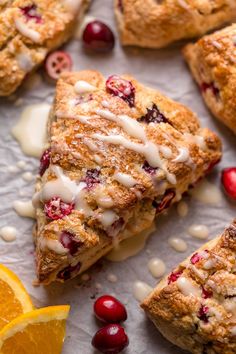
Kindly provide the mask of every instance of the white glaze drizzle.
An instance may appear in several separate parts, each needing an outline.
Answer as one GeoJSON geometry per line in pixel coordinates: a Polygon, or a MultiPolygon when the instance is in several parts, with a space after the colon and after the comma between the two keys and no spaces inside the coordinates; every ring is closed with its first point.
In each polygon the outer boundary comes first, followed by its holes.
{"type": "Polygon", "coordinates": [[[188,229],[188,233],[192,236],[199,239],[206,239],[209,235],[209,230],[207,226],[199,224],[192,224],[188,229]]]}
{"type": "Polygon", "coordinates": [[[177,211],[179,216],[182,217],[186,217],[188,213],[189,209],[187,203],[184,201],[180,201],[177,205],[177,211]]]}
{"type": "Polygon", "coordinates": [[[174,237],[170,238],[168,240],[169,245],[178,252],[185,252],[187,250],[187,246],[186,242],[182,239],[174,237]]]}
{"type": "Polygon", "coordinates": [[[161,277],[165,274],[166,270],[166,266],[164,262],[161,259],[157,258],[153,258],[149,260],[148,264],[148,268],[153,277],[157,278],[161,277]]]}
{"type": "Polygon", "coordinates": [[[5,226],[0,229],[0,235],[3,240],[7,242],[11,242],[15,240],[16,239],[17,231],[15,227],[9,226],[5,226]]]}
{"type": "Polygon", "coordinates": [[[24,202],[24,201],[17,200],[13,202],[13,207],[16,212],[19,216],[26,217],[35,218],[35,211],[31,200],[27,201],[24,202]]]}
{"type": "Polygon", "coordinates": [[[83,94],[84,93],[96,91],[97,89],[96,87],[92,85],[85,81],[81,80],[80,80],[76,82],[74,86],[75,92],[79,94],[83,94]]]}
{"type": "Polygon", "coordinates": [[[68,253],[68,249],[64,248],[60,241],[57,241],[59,240],[44,237],[40,237],[39,240],[39,245],[41,249],[45,249],[46,248],[53,251],[54,252],[61,255],[66,254],[68,253]]]}
{"type": "Polygon", "coordinates": [[[194,188],[194,189],[190,191],[190,194],[197,200],[203,203],[208,204],[218,204],[221,200],[222,196],[221,192],[218,188],[218,187],[213,184],[209,183],[206,179],[202,181],[194,188]]]}
{"type": "Polygon", "coordinates": [[[153,288],[148,285],[147,283],[140,281],[135,281],[133,285],[133,294],[136,300],[140,302],[141,302],[150,294],[153,289],[153,288]]]}
{"type": "Polygon", "coordinates": [[[110,210],[105,210],[104,212],[99,214],[98,218],[100,222],[101,222],[104,227],[104,228],[108,228],[110,226],[119,218],[117,214],[114,211],[110,210]]]}
{"type": "Polygon", "coordinates": [[[184,296],[191,296],[200,297],[201,295],[201,289],[197,286],[193,284],[190,280],[185,277],[182,276],[178,279],[177,279],[176,283],[179,289],[184,296]]]}
{"type": "Polygon", "coordinates": [[[34,42],[36,43],[40,42],[41,38],[40,34],[36,31],[35,30],[28,27],[28,25],[19,18],[15,18],[15,25],[17,30],[24,36],[30,39],[34,42]]]}
{"type": "Polygon", "coordinates": [[[18,63],[19,67],[19,68],[28,73],[29,72],[31,71],[34,65],[34,64],[31,57],[28,53],[20,53],[16,55],[16,59],[18,63]]]}
{"type": "Polygon", "coordinates": [[[137,184],[137,180],[134,179],[131,175],[119,172],[118,172],[114,174],[113,178],[121,184],[128,188],[130,188],[136,185],[137,184]]]}

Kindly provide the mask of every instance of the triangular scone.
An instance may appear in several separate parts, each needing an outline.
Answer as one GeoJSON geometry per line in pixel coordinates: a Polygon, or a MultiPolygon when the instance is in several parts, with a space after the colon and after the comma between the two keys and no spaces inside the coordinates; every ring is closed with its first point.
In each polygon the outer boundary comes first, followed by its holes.
{"type": "Polygon", "coordinates": [[[90,0],[11,0],[9,1],[0,1],[0,96],[7,96],[14,92],[24,79],[28,73],[34,71],[37,67],[43,63],[47,54],[64,43],[72,36],[75,26],[82,17],[89,4],[90,0]]]}
{"type": "Polygon", "coordinates": [[[203,246],[186,260],[174,269],[172,273],[161,281],[154,290],[144,301],[141,305],[151,319],[163,335],[174,344],[195,354],[231,354],[236,353],[236,235],[236,218],[231,225],[227,228],[221,236],[209,242],[203,246]]]}
{"type": "Polygon", "coordinates": [[[225,28],[212,34],[205,36],[194,44],[189,44],[185,47],[183,52],[192,72],[192,73],[200,88],[204,99],[207,105],[214,115],[227,126],[236,134],[236,72],[235,68],[236,64],[236,24],[225,28]]]}
{"type": "Polygon", "coordinates": [[[141,0],[125,0],[115,0],[115,10],[121,41],[123,45],[132,45],[150,48],[159,48],[164,47],[175,41],[190,38],[195,38],[223,25],[225,23],[230,23],[236,19],[236,4],[235,0],[218,0],[214,1],[210,0],[165,0],[167,1],[141,0]]]}
{"type": "Polygon", "coordinates": [[[169,207],[172,202],[180,200],[182,194],[210,170],[221,158],[221,143],[217,136],[207,129],[200,129],[197,117],[181,104],[172,101],[155,90],[144,87],[132,78],[125,76],[110,76],[107,81],[100,73],[93,71],[83,71],[78,73],[63,74],[57,84],[55,101],[51,113],[49,125],[49,141],[50,149],[45,152],[41,160],[40,172],[42,176],[38,180],[34,200],[37,216],[37,227],[35,233],[38,278],[40,282],[48,283],[53,280],[66,280],[84,271],[113,247],[118,242],[131,234],[135,234],[150,226],[156,214],[169,207]]]}

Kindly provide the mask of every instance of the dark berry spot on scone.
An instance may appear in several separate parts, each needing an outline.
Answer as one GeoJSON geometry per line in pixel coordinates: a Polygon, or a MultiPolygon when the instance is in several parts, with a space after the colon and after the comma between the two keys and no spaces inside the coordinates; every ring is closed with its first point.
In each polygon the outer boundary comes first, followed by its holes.
{"type": "Polygon", "coordinates": [[[40,176],[44,176],[43,175],[49,166],[50,162],[51,151],[52,150],[48,149],[47,150],[46,149],[40,159],[40,163],[39,172],[40,176]]]}
{"type": "Polygon", "coordinates": [[[211,90],[211,91],[216,98],[220,97],[219,96],[220,91],[216,86],[214,82],[209,83],[203,82],[201,85],[201,89],[203,93],[204,91],[204,94],[207,90],[211,90]]]}
{"type": "MultiPolygon", "coordinates": [[[[153,202],[156,203],[156,212],[159,213],[165,209],[169,207],[176,194],[175,191],[171,190],[167,190],[164,196],[160,202],[153,202]]],[[[153,207],[155,205],[154,203],[153,207]]]]}
{"type": "Polygon", "coordinates": [[[209,314],[208,316],[209,308],[207,306],[203,305],[201,305],[201,306],[198,313],[198,318],[202,321],[206,323],[208,323],[209,314]]]}
{"type": "Polygon", "coordinates": [[[124,219],[121,217],[115,221],[106,231],[108,236],[113,237],[115,237],[122,229],[125,223],[124,219]]]}
{"type": "Polygon", "coordinates": [[[202,258],[199,253],[195,253],[191,258],[190,260],[192,264],[195,264],[201,260],[202,258]]]}
{"type": "Polygon", "coordinates": [[[183,271],[181,270],[173,272],[169,275],[168,280],[168,284],[170,284],[177,281],[178,278],[182,275],[183,271]]]}
{"type": "Polygon", "coordinates": [[[93,100],[93,95],[91,94],[87,94],[89,95],[82,95],[76,98],[74,102],[75,106],[79,105],[80,104],[87,103],[92,100],[93,100]]]}
{"type": "Polygon", "coordinates": [[[91,189],[95,186],[100,183],[99,174],[100,176],[100,170],[96,169],[88,169],[86,173],[86,177],[81,181],[83,181],[87,184],[87,188],[90,189],[91,189]]]}
{"type": "Polygon", "coordinates": [[[168,119],[161,113],[156,104],[153,104],[152,108],[147,108],[147,114],[138,119],[139,122],[143,122],[148,124],[151,123],[169,123],[168,119]]]}
{"type": "Polygon", "coordinates": [[[135,97],[135,89],[131,82],[120,77],[116,75],[113,75],[108,78],[106,82],[106,87],[107,91],[115,96],[117,96],[124,100],[130,107],[134,107],[135,97]]]}
{"type": "Polygon", "coordinates": [[[31,5],[23,7],[20,8],[22,13],[25,17],[27,21],[32,20],[33,20],[37,23],[41,23],[42,21],[42,17],[37,11],[37,6],[34,4],[31,5]]]}
{"type": "Polygon", "coordinates": [[[206,290],[203,286],[202,289],[202,297],[205,299],[211,298],[213,296],[213,292],[210,290],[206,290]]]}
{"type": "Polygon", "coordinates": [[[60,197],[54,197],[44,204],[44,210],[47,217],[53,220],[56,220],[61,219],[65,216],[70,214],[74,208],[74,204],[72,203],[66,203],[62,201],[60,197]]]}
{"type": "Polygon", "coordinates": [[[72,266],[70,265],[66,267],[60,271],[59,272],[57,275],[57,278],[63,280],[69,280],[71,277],[73,272],[74,273],[78,273],[81,267],[81,262],[79,262],[74,266],[72,266]]]}
{"type": "Polygon", "coordinates": [[[154,175],[156,173],[157,169],[158,168],[155,168],[149,165],[150,164],[146,161],[144,161],[144,163],[142,167],[145,171],[146,172],[150,174],[150,175],[154,175]]]}
{"type": "Polygon", "coordinates": [[[118,0],[118,7],[121,13],[125,12],[124,11],[123,2],[122,0],[118,0]]]}
{"type": "Polygon", "coordinates": [[[78,250],[82,245],[83,243],[79,241],[75,238],[75,235],[68,231],[63,231],[60,236],[60,241],[62,244],[64,248],[68,249],[71,255],[72,255],[76,254],[78,250]]]}

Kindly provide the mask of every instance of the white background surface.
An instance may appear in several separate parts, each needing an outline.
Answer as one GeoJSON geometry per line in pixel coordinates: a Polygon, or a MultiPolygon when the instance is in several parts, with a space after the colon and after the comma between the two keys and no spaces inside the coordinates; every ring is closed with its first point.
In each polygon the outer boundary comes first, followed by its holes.
{"type": "MultiPolygon", "coordinates": [[[[13,201],[17,199],[25,200],[19,196],[19,191],[24,191],[27,195],[24,199],[28,199],[32,196],[34,182],[30,183],[24,181],[21,176],[24,171],[14,174],[7,173],[7,166],[14,165],[20,160],[25,160],[28,166],[26,171],[31,171],[36,174],[38,164],[37,160],[23,155],[18,145],[10,135],[10,130],[19,117],[22,110],[28,104],[52,101],[54,88],[43,81],[41,86],[29,91],[23,89],[16,94],[23,99],[23,103],[20,107],[16,107],[10,102],[6,100],[0,100],[0,227],[7,225],[15,226],[19,232],[16,242],[6,244],[0,239],[0,261],[8,266],[18,274],[29,291],[36,306],[43,306],[59,304],[71,304],[71,311],[67,326],[67,337],[63,354],[90,354],[94,353],[90,344],[92,336],[99,327],[93,317],[92,308],[94,300],[90,298],[95,292],[95,282],[103,284],[100,294],[109,293],[115,293],[121,301],[127,301],[128,319],[125,326],[130,339],[129,349],[124,353],[131,354],[181,354],[181,350],[168,343],[158,332],[139,308],[138,304],[132,295],[132,285],[135,280],[142,280],[154,286],[157,281],[152,277],[147,268],[148,260],[153,257],[159,257],[165,261],[169,270],[196,248],[200,246],[202,242],[187,236],[186,229],[193,223],[199,223],[207,225],[210,230],[210,237],[216,236],[236,215],[236,205],[223,196],[222,202],[215,206],[206,206],[187,198],[186,200],[191,208],[188,216],[184,219],[179,218],[174,206],[167,216],[160,217],[157,221],[157,232],[149,239],[146,249],[152,250],[150,255],[144,250],[138,255],[122,263],[113,263],[105,262],[101,271],[94,270],[90,272],[92,278],[86,287],[76,288],[78,279],[68,282],[64,285],[58,284],[47,287],[33,288],[32,283],[35,276],[34,270],[33,245],[31,234],[32,220],[18,217],[12,208],[13,201]],[[188,252],[179,255],[168,246],[167,239],[171,236],[183,237],[188,242],[188,252]],[[105,278],[110,272],[118,276],[118,283],[112,284],[105,278]]],[[[224,153],[222,161],[210,178],[220,185],[219,172],[225,166],[236,165],[235,153],[236,149],[235,137],[222,125],[213,119],[205,106],[186,66],[181,55],[180,46],[166,50],[157,51],[133,49],[121,49],[118,40],[113,54],[103,55],[86,55],[81,47],[81,43],[77,40],[73,40],[65,48],[71,53],[74,63],[74,69],[98,69],[106,75],[124,73],[131,73],[140,81],[152,87],[156,87],[174,99],[187,105],[198,114],[203,125],[209,127],[218,132],[223,141],[224,153]]],[[[116,33],[111,0],[95,0],[88,14],[109,23],[116,33]]]]}

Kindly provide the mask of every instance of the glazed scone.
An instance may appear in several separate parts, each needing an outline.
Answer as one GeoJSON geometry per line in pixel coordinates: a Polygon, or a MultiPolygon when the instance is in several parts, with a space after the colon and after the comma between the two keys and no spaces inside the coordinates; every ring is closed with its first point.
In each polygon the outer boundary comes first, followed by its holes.
{"type": "Polygon", "coordinates": [[[144,301],[141,306],[163,335],[174,344],[195,354],[231,354],[236,353],[236,257],[236,218],[222,235],[209,242],[203,246],[186,260],[174,269],[172,273],[161,281],[153,291],[144,301]]]}
{"type": "Polygon", "coordinates": [[[115,12],[121,39],[122,45],[132,45],[150,48],[159,48],[164,47],[175,41],[183,39],[198,37],[213,29],[220,27],[225,23],[229,23],[236,19],[236,1],[220,0],[166,0],[162,1],[150,0],[115,0],[115,12]]]}
{"type": "Polygon", "coordinates": [[[28,73],[36,69],[44,60],[47,54],[67,41],[72,35],[75,24],[79,21],[91,0],[13,0],[11,1],[3,1],[0,5],[0,96],[7,96],[13,93],[20,85],[28,73]]]}
{"type": "Polygon", "coordinates": [[[55,100],[50,116],[49,129],[49,149],[44,154],[41,160],[40,177],[37,183],[34,203],[36,207],[37,223],[35,234],[37,261],[37,272],[39,281],[46,283],[56,279],[64,280],[84,271],[123,239],[150,227],[156,214],[180,199],[182,194],[192,185],[209,171],[221,158],[221,144],[219,138],[209,130],[200,128],[197,117],[184,106],[167,98],[155,90],[144,87],[131,77],[113,75],[106,80],[100,73],[93,71],[83,71],[76,73],[67,73],[62,75],[57,84],[55,100]]]}
{"type": "Polygon", "coordinates": [[[207,105],[214,115],[227,126],[236,134],[236,72],[235,68],[236,58],[236,23],[226,28],[213,34],[204,37],[194,44],[187,45],[184,49],[184,55],[189,65],[195,79],[200,87],[203,97],[207,105]]]}

